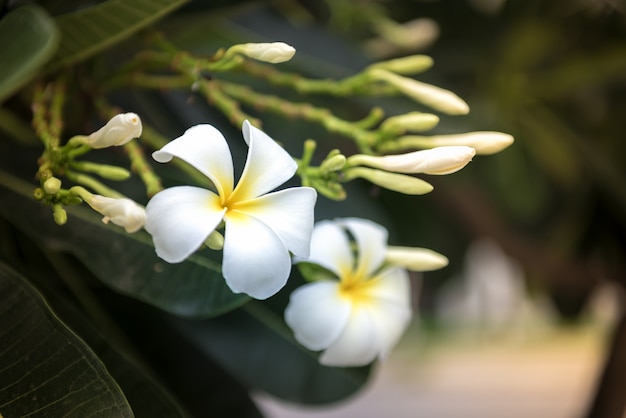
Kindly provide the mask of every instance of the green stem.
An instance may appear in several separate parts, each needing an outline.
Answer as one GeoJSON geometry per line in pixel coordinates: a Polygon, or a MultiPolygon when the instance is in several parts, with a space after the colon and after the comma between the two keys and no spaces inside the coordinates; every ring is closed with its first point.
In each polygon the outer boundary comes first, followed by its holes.
{"type": "Polygon", "coordinates": [[[287,117],[298,118],[318,123],[325,127],[328,131],[341,134],[354,140],[363,153],[371,153],[371,147],[378,142],[379,136],[376,132],[368,131],[360,128],[352,122],[341,119],[336,116],[328,109],[315,107],[308,103],[294,103],[275,96],[258,93],[248,87],[221,81],[219,84],[220,88],[227,94],[237,100],[260,109],[268,110],[287,117]]]}

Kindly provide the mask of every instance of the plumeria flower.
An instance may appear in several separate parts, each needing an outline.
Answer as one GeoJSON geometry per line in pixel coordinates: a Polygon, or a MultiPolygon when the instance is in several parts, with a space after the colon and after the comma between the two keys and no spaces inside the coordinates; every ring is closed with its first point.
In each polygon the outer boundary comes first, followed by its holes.
{"type": "Polygon", "coordinates": [[[246,164],[238,184],[234,187],[232,157],[226,140],[216,128],[206,124],[194,126],[153,154],[153,158],[159,162],[169,162],[174,156],[184,160],[208,177],[216,187],[216,192],[194,186],[180,186],[167,189],[155,195],[148,203],[146,229],[152,236],[158,256],[171,263],[181,262],[194,253],[221,224],[225,223],[222,272],[228,286],[235,293],[245,293],[257,299],[265,299],[279,291],[286,282],[291,270],[290,252],[299,257],[308,257],[313,223],[313,214],[316,197],[315,189],[305,187],[296,187],[268,193],[295,175],[297,164],[288,153],[263,132],[244,120],[243,136],[249,147],[246,164]]]}
{"type": "Polygon", "coordinates": [[[296,260],[317,264],[328,271],[327,276],[298,288],[291,294],[290,301],[285,311],[285,319],[300,343],[309,349],[315,351],[324,350],[319,359],[322,364],[332,366],[358,366],[368,364],[376,359],[385,357],[401,336],[411,320],[411,298],[409,277],[406,268],[423,271],[441,268],[447,264],[447,259],[441,255],[426,249],[399,247],[387,247],[387,229],[373,222],[356,218],[346,218],[333,221],[322,221],[316,224],[311,241],[311,254],[307,260],[296,260]],[[356,253],[350,241],[350,236],[354,237],[356,253]]]}

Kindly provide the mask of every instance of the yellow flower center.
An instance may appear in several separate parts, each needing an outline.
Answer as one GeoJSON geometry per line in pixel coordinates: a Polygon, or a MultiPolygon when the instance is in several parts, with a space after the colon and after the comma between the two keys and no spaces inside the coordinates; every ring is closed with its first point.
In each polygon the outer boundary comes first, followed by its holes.
{"type": "Polygon", "coordinates": [[[362,275],[351,273],[342,276],[339,291],[341,296],[350,300],[353,304],[368,303],[372,298],[373,292],[371,291],[378,280],[377,277],[366,277],[362,275]]]}

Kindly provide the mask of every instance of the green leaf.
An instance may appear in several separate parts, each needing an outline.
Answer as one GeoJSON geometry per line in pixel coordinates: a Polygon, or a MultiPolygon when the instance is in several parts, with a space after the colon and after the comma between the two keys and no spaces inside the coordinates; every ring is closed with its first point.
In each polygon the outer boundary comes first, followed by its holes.
{"type": "Polygon", "coordinates": [[[129,37],[138,31],[148,26],[187,2],[189,0],[109,0],[91,7],[63,15],[57,18],[56,22],[61,32],[62,36],[59,48],[52,61],[48,70],[52,70],[78,62],[96,54],[129,37]]]}
{"type": "Polygon", "coordinates": [[[43,9],[35,5],[27,4],[16,8],[0,20],[0,44],[2,48],[0,55],[0,103],[33,78],[42,65],[53,55],[57,47],[59,39],[59,34],[54,22],[43,9]]]}
{"type": "Polygon", "coordinates": [[[5,172],[0,171],[0,214],[37,242],[75,255],[103,282],[117,291],[148,303],[177,315],[191,317],[206,317],[220,314],[240,306],[249,300],[248,296],[241,294],[233,294],[224,282],[219,263],[206,254],[220,255],[222,253],[207,251],[194,255],[181,264],[168,264],[156,256],[151,239],[147,233],[126,234],[122,228],[101,222],[101,218],[93,211],[83,206],[69,209],[67,225],[59,226],[54,223],[50,209],[45,207],[31,197],[33,186],[5,172]]]}
{"type": "Polygon", "coordinates": [[[319,365],[316,353],[308,351],[295,340],[280,316],[258,302],[251,302],[243,308],[213,319],[198,321],[192,321],[181,319],[172,319],[185,338],[195,343],[200,349],[217,360],[227,370],[246,385],[254,389],[259,389],[289,401],[307,404],[322,404],[338,401],[352,394],[361,388],[368,379],[370,371],[370,366],[355,368],[338,368],[319,365]]]}
{"type": "Polygon", "coordinates": [[[16,273],[0,262],[0,304],[1,308],[0,341],[4,341],[0,356],[0,410],[5,417],[27,416],[32,417],[54,416],[59,417],[132,417],[133,413],[118,385],[108,373],[105,367],[85,343],[77,336],[51,311],[41,295],[16,273]]]}

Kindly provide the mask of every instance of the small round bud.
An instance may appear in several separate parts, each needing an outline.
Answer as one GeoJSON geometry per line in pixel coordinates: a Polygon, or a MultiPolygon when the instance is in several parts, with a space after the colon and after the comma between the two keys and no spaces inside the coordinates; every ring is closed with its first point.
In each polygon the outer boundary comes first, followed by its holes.
{"type": "Polygon", "coordinates": [[[55,194],[60,190],[61,186],[61,180],[55,177],[49,177],[43,184],[43,190],[44,190],[46,194],[55,194]]]}
{"type": "Polygon", "coordinates": [[[45,193],[43,189],[39,187],[33,190],[33,198],[37,200],[41,200],[45,197],[45,193]]]}

